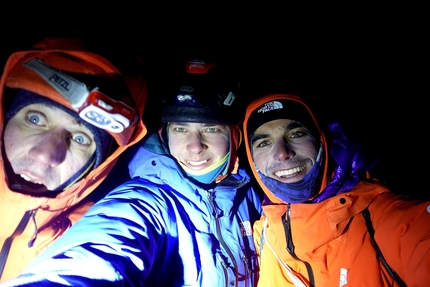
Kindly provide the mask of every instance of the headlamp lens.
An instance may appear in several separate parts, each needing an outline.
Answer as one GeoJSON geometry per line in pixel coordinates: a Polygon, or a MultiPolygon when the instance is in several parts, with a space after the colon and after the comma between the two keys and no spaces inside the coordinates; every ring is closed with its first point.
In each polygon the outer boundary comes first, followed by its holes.
{"type": "Polygon", "coordinates": [[[86,121],[102,129],[104,129],[114,133],[121,133],[126,128],[132,124],[135,114],[133,109],[122,102],[117,102],[96,90],[91,92],[87,99],[86,105],[79,111],[79,116],[86,121]]]}

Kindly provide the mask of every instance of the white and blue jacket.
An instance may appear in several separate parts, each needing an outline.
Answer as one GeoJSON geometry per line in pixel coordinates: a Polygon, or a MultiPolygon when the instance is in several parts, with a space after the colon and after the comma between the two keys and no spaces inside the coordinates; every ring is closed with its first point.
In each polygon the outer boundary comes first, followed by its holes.
{"type": "Polygon", "coordinates": [[[252,236],[252,223],[262,215],[260,194],[251,187],[249,175],[242,169],[224,179],[212,190],[202,189],[187,178],[171,156],[159,153],[162,149],[158,142],[150,138],[137,152],[129,165],[131,180],[119,186],[97,203],[65,234],[31,264],[23,276],[5,286],[18,286],[22,283],[26,286],[59,286],[63,285],[80,286],[198,286],[210,287],[237,286],[249,287],[256,286],[258,275],[258,264],[252,236]]]}

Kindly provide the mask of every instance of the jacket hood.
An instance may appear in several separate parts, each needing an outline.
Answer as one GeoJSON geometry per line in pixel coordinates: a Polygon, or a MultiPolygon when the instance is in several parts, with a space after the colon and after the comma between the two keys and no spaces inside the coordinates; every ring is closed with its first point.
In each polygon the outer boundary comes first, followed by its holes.
{"type": "MultiPolygon", "coordinates": [[[[146,128],[142,119],[147,93],[147,89],[145,81],[137,69],[123,70],[119,71],[110,61],[97,54],[90,52],[77,40],[65,38],[46,38],[28,50],[13,53],[6,62],[0,83],[0,97],[2,104],[0,111],[0,118],[2,122],[0,129],[2,136],[4,130],[6,102],[10,102],[10,97],[14,95],[13,90],[24,89],[46,97],[72,110],[78,111],[76,106],[45,80],[40,74],[25,65],[35,59],[60,72],[69,75],[91,87],[97,87],[115,101],[121,102],[131,108],[133,114],[131,124],[118,133],[107,130],[116,143],[115,147],[103,162],[84,176],[81,180],[75,183],[67,189],[57,194],[55,198],[41,198],[32,201],[35,205],[44,201],[44,209],[53,210],[64,210],[76,204],[89,194],[101,183],[111,170],[120,155],[130,146],[142,139],[146,133],[146,128]]],[[[3,181],[8,185],[7,175],[2,172],[3,181]]],[[[0,156],[4,167],[3,155],[0,156]]],[[[29,206],[29,208],[35,208],[40,206],[29,206]]],[[[0,143],[3,147],[3,137],[0,143]]],[[[21,194],[12,196],[26,196],[21,194]]]]}
{"type": "MultiPolygon", "coordinates": [[[[323,161],[322,166],[323,172],[322,179],[318,194],[322,192],[327,185],[328,179],[328,151],[326,138],[316,117],[307,105],[302,100],[298,95],[284,94],[270,94],[253,101],[249,104],[246,110],[243,126],[245,136],[244,137],[245,148],[252,172],[265,194],[272,203],[285,203],[276,197],[267,187],[262,181],[255,167],[251,152],[249,138],[250,136],[261,123],[256,123],[254,119],[250,117],[253,112],[258,109],[264,104],[271,101],[288,101],[295,106],[295,109],[300,109],[302,114],[308,112],[308,116],[298,115],[301,116],[301,121],[304,121],[305,126],[318,132],[314,134],[319,134],[319,138],[323,149],[323,161]]],[[[291,118],[287,114],[285,118],[291,118]]],[[[297,119],[294,114],[293,119],[297,119]]],[[[291,111],[294,113],[297,111],[293,110],[291,111]]]]}

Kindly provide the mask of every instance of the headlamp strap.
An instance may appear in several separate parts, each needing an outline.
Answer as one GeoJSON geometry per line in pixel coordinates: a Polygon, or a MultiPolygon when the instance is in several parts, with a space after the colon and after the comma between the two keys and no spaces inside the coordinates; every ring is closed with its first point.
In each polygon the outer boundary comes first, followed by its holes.
{"type": "Polygon", "coordinates": [[[107,130],[114,133],[120,133],[134,123],[137,118],[135,110],[121,101],[116,101],[105,95],[96,88],[90,91],[85,84],[64,73],[61,72],[49,66],[37,58],[32,59],[23,63],[24,66],[34,71],[38,74],[51,86],[69,101],[82,119],[99,128],[107,130]]]}
{"type": "Polygon", "coordinates": [[[84,104],[90,92],[85,84],[77,80],[72,77],[57,70],[49,66],[37,58],[33,58],[28,61],[23,63],[24,66],[34,71],[40,75],[45,81],[57,91],[71,102],[72,106],[77,110],[84,104]]]}

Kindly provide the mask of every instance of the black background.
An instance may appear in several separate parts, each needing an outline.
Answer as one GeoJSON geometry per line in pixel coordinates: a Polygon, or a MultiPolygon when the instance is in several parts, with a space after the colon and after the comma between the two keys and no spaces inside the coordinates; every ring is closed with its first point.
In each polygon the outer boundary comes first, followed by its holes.
{"type": "Polygon", "coordinates": [[[427,119],[428,46],[427,41],[429,35],[425,17],[421,16],[422,7],[386,6],[349,6],[292,7],[285,4],[274,6],[264,5],[197,6],[178,4],[160,4],[156,7],[143,3],[131,5],[125,2],[110,6],[90,7],[63,7],[15,9],[8,17],[3,17],[2,64],[11,51],[27,47],[53,30],[60,28],[84,29],[97,38],[111,41],[113,50],[117,45],[129,47],[141,56],[146,72],[146,76],[151,97],[156,97],[158,89],[167,86],[174,70],[185,57],[206,56],[232,63],[239,68],[244,87],[248,90],[274,92],[278,91],[297,92],[314,104],[326,121],[339,120],[363,140],[363,146],[372,157],[380,157],[373,173],[385,181],[394,190],[400,193],[428,197],[428,161],[429,157],[427,119]]]}

